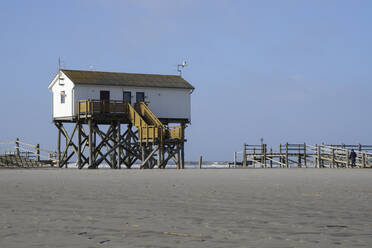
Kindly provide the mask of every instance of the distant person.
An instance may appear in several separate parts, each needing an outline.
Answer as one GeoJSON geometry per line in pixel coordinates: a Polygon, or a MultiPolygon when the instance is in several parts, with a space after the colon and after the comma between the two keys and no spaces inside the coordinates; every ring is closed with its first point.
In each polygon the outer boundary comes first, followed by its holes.
{"type": "Polygon", "coordinates": [[[350,154],[349,157],[349,158],[351,162],[351,167],[355,167],[356,166],[355,164],[357,155],[354,150],[355,149],[352,149],[350,154]]]}

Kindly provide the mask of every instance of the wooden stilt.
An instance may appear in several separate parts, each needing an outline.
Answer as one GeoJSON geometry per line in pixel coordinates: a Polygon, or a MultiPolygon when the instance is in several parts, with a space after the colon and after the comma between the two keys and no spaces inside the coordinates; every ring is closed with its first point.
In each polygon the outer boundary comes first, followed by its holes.
{"type": "MultiPolygon", "coordinates": [[[[122,146],[120,145],[119,146],[117,150],[117,161],[116,168],[117,168],[121,169],[121,165],[122,163],[121,158],[122,150],[122,146]]],[[[117,123],[117,138],[116,143],[119,145],[121,141],[121,125],[119,120],[117,123]]]]}
{"type": "Polygon", "coordinates": [[[78,138],[78,142],[77,146],[78,144],[77,160],[77,166],[80,170],[82,168],[81,153],[83,152],[81,151],[82,145],[81,139],[82,135],[81,132],[82,132],[81,128],[81,123],[78,122],[77,124],[78,124],[77,134],[78,138]]]}
{"type": "Polygon", "coordinates": [[[181,145],[180,151],[181,155],[180,153],[181,157],[180,164],[181,169],[184,169],[185,168],[185,164],[183,163],[185,163],[184,156],[185,155],[184,152],[184,142],[181,142],[180,146],[181,145]]]}
{"type": "Polygon", "coordinates": [[[93,140],[93,124],[91,119],[89,119],[88,122],[88,141],[89,159],[89,168],[93,168],[94,166],[94,157],[93,140]]]}
{"type": "Polygon", "coordinates": [[[59,128],[59,124],[58,126],[56,122],[57,129],[58,127],[57,143],[57,166],[60,167],[61,159],[61,129],[59,128]]]}

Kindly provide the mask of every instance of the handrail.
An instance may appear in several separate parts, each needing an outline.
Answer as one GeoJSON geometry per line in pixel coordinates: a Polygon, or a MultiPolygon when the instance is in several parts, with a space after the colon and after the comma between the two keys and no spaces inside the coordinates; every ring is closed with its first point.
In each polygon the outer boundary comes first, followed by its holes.
{"type": "Polygon", "coordinates": [[[154,124],[159,127],[164,128],[164,126],[163,124],[157,117],[148,107],[144,102],[137,102],[139,103],[135,103],[135,109],[138,108],[143,116],[145,116],[149,117],[154,124]]]}

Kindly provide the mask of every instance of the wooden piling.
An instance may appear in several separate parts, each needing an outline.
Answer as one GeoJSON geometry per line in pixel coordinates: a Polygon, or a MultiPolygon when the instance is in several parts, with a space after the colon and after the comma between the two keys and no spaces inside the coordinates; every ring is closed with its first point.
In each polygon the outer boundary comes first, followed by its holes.
{"type": "Polygon", "coordinates": [[[307,148],[306,143],[304,143],[304,167],[307,168],[307,150],[306,152],[307,148]]]}
{"type": "Polygon", "coordinates": [[[77,130],[78,144],[77,149],[78,147],[77,156],[77,167],[80,168],[81,168],[81,152],[82,154],[81,148],[82,144],[81,139],[82,134],[81,133],[82,130],[81,129],[82,127],[80,121],[78,124],[77,130]]]}
{"type": "Polygon", "coordinates": [[[237,152],[234,152],[234,168],[236,168],[236,162],[237,156],[237,152]]]}
{"type": "Polygon", "coordinates": [[[88,122],[88,141],[89,159],[89,168],[93,168],[94,164],[94,158],[93,141],[93,124],[91,119],[89,119],[88,122]]]}
{"type": "Polygon", "coordinates": [[[19,156],[20,154],[19,142],[19,138],[16,138],[15,143],[16,155],[19,156]]]}
{"type": "Polygon", "coordinates": [[[256,156],[256,149],[254,146],[253,151],[253,155],[252,168],[255,168],[255,164],[256,158],[255,160],[256,156]]]}
{"type": "Polygon", "coordinates": [[[332,155],[331,153],[332,159],[331,164],[331,168],[335,168],[335,151],[333,147],[332,146],[331,151],[332,155]]]}
{"type": "Polygon", "coordinates": [[[247,167],[247,157],[246,144],[244,144],[243,155],[243,167],[247,167]]]}
{"type": "Polygon", "coordinates": [[[273,151],[271,146],[270,148],[270,167],[271,169],[273,165],[273,161],[272,161],[274,157],[273,156],[273,151]]]}
{"type": "Polygon", "coordinates": [[[119,145],[121,140],[121,125],[120,121],[117,121],[117,132],[116,143],[118,146],[117,151],[116,168],[121,169],[121,165],[122,161],[121,162],[122,147],[123,146],[119,145]]]}
{"type": "Polygon", "coordinates": [[[36,161],[40,162],[40,144],[37,144],[35,148],[36,152],[36,161]]]}
{"type": "Polygon", "coordinates": [[[289,159],[288,154],[288,141],[285,146],[285,164],[287,169],[289,166],[289,162],[288,164],[289,160],[288,162],[289,159]]]}
{"type": "Polygon", "coordinates": [[[301,162],[301,144],[298,144],[298,168],[301,168],[302,167],[301,162]]]}
{"type": "Polygon", "coordinates": [[[279,167],[282,168],[283,166],[282,167],[283,159],[281,155],[282,153],[282,144],[280,144],[279,147],[279,156],[280,154],[279,161],[280,162],[279,167]]]}
{"type": "Polygon", "coordinates": [[[202,169],[202,160],[203,160],[201,155],[199,158],[199,169],[202,169]]]}
{"type": "Polygon", "coordinates": [[[181,145],[181,152],[180,150],[181,154],[180,165],[181,169],[184,169],[185,168],[184,163],[185,162],[184,159],[184,153],[185,155],[184,148],[184,144],[183,142],[179,145],[181,145]]]}
{"type": "Polygon", "coordinates": [[[57,167],[60,167],[61,159],[61,129],[59,128],[58,127],[57,143],[57,167]]]}
{"type": "Polygon", "coordinates": [[[262,159],[263,157],[263,162],[262,160],[263,164],[262,162],[262,167],[267,168],[267,164],[266,162],[267,158],[266,155],[267,157],[266,152],[266,144],[262,144],[263,155],[262,159]]]}
{"type": "Polygon", "coordinates": [[[318,168],[321,168],[321,151],[320,146],[317,146],[317,152],[318,164],[318,168]]]}

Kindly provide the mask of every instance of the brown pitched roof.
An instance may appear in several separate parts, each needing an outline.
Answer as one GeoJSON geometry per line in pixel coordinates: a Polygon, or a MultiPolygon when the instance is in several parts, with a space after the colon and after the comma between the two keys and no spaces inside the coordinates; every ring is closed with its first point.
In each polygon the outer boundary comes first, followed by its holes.
{"type": "Polygon", "coordinates": [[[63,68],[62,72],[76,84],[99,85],[124,86],[147,87],[175,88],[194,89],[194,87],[180,76],[172,75],[166,75],[144,74],[125,73],[109,72],[90,71],[72,70],[64,70],[63,68]]]}

